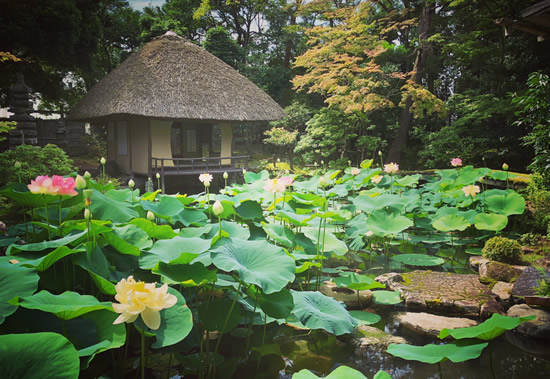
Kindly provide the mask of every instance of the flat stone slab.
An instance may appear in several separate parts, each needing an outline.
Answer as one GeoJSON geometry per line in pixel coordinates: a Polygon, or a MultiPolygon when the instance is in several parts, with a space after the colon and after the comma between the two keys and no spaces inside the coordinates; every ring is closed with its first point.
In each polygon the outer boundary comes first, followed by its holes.
{"type": "Polygon", "coordinates": [[[359,291],[359,295],[356,290],[352,290],[345,288],[338,288],[336,284],[329,281],[322,284],[320,288],[320,292],[327,296],[331,297],[338,301],[340,301],[344,303],[348,309],[361,309],[365,307],[371,303],[373,296],[372,291],[366,290],[359,291]]]}
{"type": "Polygon", "coordinates": [[[407,307],[447,315],[486,316],[490,313],[503,312],[502,306],[497,302],[496,297],[487,286],[480,282],[478,275],[468,274],[458,274],[417,270],[409,273],[390,273],[379,276],[375,279],[384,284],[391,290],[400,291],[407,307]]]}
{"type": "Polygon", "coordinates": [[[353,333],[354,337],[351,342],[355,347],[355,355],[361,357],[369,357],[373,354],[377,354],[384,353],[388,346],[393,343],[400,344],[408,343],[408,341],[402,337],[392,335],[374,327],[365,325],[360,325],[353,333]]]}
{"type": "Polygon", "coordinates": [[[550,341],[550,312],[540,309],[535,309],[530,307],[526,304],[519,304],[511,307],[507,312],[507,316],[514,317],[523,317],[531,315],[535,315],[536,319],[522,323],[516,329],[517,332],[532,338],[543,340],[550,341]]]}
{"type": "Polygon", "coordinates": [[[479,323],[475,321],[467,318],[450,317],[440,316],[423,312],[398,312],[393,317],[394,321],[406,328],[419,333],[435,336],[438,336],[442,329],[448,329],[465,328],[475,326],[479,323]]]}

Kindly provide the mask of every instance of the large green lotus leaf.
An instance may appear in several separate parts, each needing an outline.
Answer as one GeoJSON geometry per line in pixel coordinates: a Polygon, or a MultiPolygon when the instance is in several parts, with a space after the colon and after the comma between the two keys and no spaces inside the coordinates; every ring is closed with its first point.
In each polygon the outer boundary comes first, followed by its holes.
{"type": "Polygon", "coordinates": [[[151,246],[152,242],[148,234],[136,225],[129,224],[124,226],[119,227],[113,226],[113,233],[107,233],[103,234],[103,238],[120,253],[137,256],[141,254],[141,249],[147,248],[151,246]]]}
{"type": "Polygon", "coordinates": [[[292,202],[298,204],[312,206],[313,208],[320,207],[321,207],[325,204],[326,200],[323,196],[320,196],[315,194],[305,193],[292,193],[292,202]]]}
{"type": "Polygon", "coordinates": [[[503,229],[507,226],[508,222],[507,216],[502,215],[494,213],[487,214],[481,213],[476,216],[474,220],[476,229],[481,230],[499,231],[503,229]]]}
{"type": "Polygon", "coordinates": [[[192,227],[182,228],[179,233],[180,236],[187,238],[196,237],[200,237],[210,232],[212,228],[212,224],[208,224],[202,227],[192,227]]]}
{"type": "MultiPolygon", "coordinates": [[[[338,367],[328,375],[324,378],[331,379],[367,379],[367,377],[360,372],[354,369],[344,365],[338,367]]],[[[305,368],[296,373],[292,375],[292,379],[317,379],[321,378],[305,368]]]]}
{"type": "Polygon", "coordinates": [[[401,295],[399,291],[395,291],[377,290],[378,291],[373,291],[373,299],[376,304],[391,305],[397,304],[402,302],[401,295]]]}
{"type": "Polygon", "coordinates": [[[424,254],[400,254],[402,255],[396,255],[392,256],[393,260],[403,264],[415,266],[435,266],[442,265],[445,261],[444,259],[437,257],[431,256],[424,254]]]}
{"type": "Polygon", "coordinates": [[[266,233],[270,237],[277,243],[288,248],[293,248],[294,244],[295,237],[293,232],[288,228],[282,225],[274,224],[265,224],[261,226],[266,233]]]}
{"type": "Polygon", "coordinates": [[[365,159],[360,163],[360,167],[364,169],[366,169],[370,168],[373,162],[373,159],[365,159]]]}
{"type": "Polygon", "coordinates": [[[294,308],[294,302],[292,294],[288,290],[284,289],[280,291],[270,294],[261,294],[259,303],[260,307],[267,315],[276,319],[284,319],[289,316],[294,308]]]}
{"type": "Polygon", "coordinates": [[[206,222],[208,218],[207,217],[204,212],[198,209],[185,208],[178,215],[171,217],[175,225],[178,221],[179,222],[186,227],[191,225],[196,226],[203,226],[206,222]]]}
{"type": "Polygon", "coordinates": [[[455,187],[461,188],[465,186],[473,184],[490,172],[491,170],[487,168],[482,168],[474,169],[473,166],[466,166],[459,169],[459,174],[455,182],[455,187]]]}
{"type": "Polygon", "coordinates": [[[349,311],[350,315],[355,319],[358,325],[370,325],[375,324],[381,320],[381,317],[377,314],[365,311],[357,310],[352,310],[354,311],[349,311]]]}
{"type": "Polygon", "coordinates": [[[452,329],[443,328],[438,337],[442,339],[450,335],[456,339],[475,338],[488,341],[497,337],[506,331],[513,329],[523,322],[535,319],[535,315],[523,317],[510,317],[501,315],[497,313],[494,313],[491,318],[480,324],[472,327],[452,329]]]}
{"type": "MultiPolygon", "coordinates": [[[[235,213],[234,201],[222,200],[220,202],[224,211],[221,214],[217,216],[220,219],[234,219],[235,217],[236,211],[235,213]]],[[[210,214],[214,214],[213,208],[213,204],[209,206],[209,210],[210,214]]]]}
{"type": "Polygon", "coordinates": [[[11,245],[8,249],[6,255],[14,255],[21,251],[30,252],[34,252],[41,251],[52,248],[54,249],[59,247],[68,245],[76,242],[77,240],[85,238],[87,231],[82,232],[68,235],[60,239],[54,240],[22,245],[11,245]]]}
{"type": "Polygon", "coordinates": [[[183,210],[184,208],[182,204],[179,200],[174,197],[170,196],[162,196],[159,202],[143,201],[139,202],[145,211],[150,211],[158,217],[166,220],[170,223],[173,223],[172,217],[175,216],[183,210]]]}
{"type": "Polygon", "coordinates": [[[440,362],[448,359],[456,363],[478,358],[481,354],[483,350],[488,344],[487,342],[480,342],[476,340],[466,340],[442,345],[438,345],[430,344],[422,346],[416,346],[405,344],[389,344],[387,352],[395,356],[408,360],[414,360],[431,364],[440,362]]]}
{"type": "Polygon", "coordinates": [[[126,201],[122,201],[111,198],[107,194],[113,195],[117,191],[109,191],[104,195],[95,190],[91,197],[92,203],[90,207],[92,213],[92,217],[96,219],[109,220],[115,223],[124,223],[130,221],[131,219],[139,217],[139,213],[133,208],[131,204],[126,201]]]}
{"type": "Polygon", "coordinates": [[[129,224],[137,226],[147,233],[149,238],[162,239],[170,239],[178,235],[172,228],[171,226],[167,225],[158,225],[146,219],[142,218],[137,218],[132,220],[131,220],[129,224]]]}
{"type": "MultiPolygon", "coordinates": [[[[246,240],[250,237],[250,230],[242,226],[235,222],[223,220],[222,223],[222,231],[228,233],[231,237],[246,240]]],[[[209,233],[204,238],[212,239],[218,235],[219,227],[219,223],[215,223],[217,224],[212,224],[212,227],[209,233]]]]}
{"type": "Polygon", "coordinates": [[[255,201],[247,200],[242,202],[239,206],[235,208],[235,212],[236,212],[238,216],[245,220],[251,220],[258,221],[263,220],[263,211],[260,204],[255,201]]]}
{"type": "Polygon", "coordinates": [[[4,187],[0,191],[0,195],[8,198],[18,203],[19,204],[29,208],[39,208],[44,207],[44,198],[48,204],[59,200],[59,196],[46,195],[45,197],[39,194],[34,194],[30,192],[26,184],[20,183],[14,183],[4,187]]]}
{"type": "Polygon", "coordinates": [[[397,179],[395,182],[396,185],[406,187],[411,187],[417,185],[419,180],[422,176],[421,174],[417,174],[413,175],[408,175],[404,177],[397,179]]]}
{"type": "Polygon", "coordinates": [[[94,310],[105,309],[112,310],[111,302],[100,302],[94,296],[88,295],[81,295],[75,292],[67,291],[59,295],[55,295],[45,290],[43,290],[32,296],[19,298],[17,304],[28,309],[34,309],[54,314],[58,317],[64,320],[69,320],[94,310]]]}
{"type": "Polygon", "coordinates": [[[307,226],[308,224],[307,219],[308,221],[309,217],[304,215],[299,215],[294,213],[283,211],[279,211],[276,213],[276,217],[286,221],[296,226],[307,226]]]}
{"type": "Polygon", "coordinates": [[[371,213],[367,220],[367,225],[369,229],[375,234],[379,236],[383,236],[389,234],[397,234],[414,225],[413,221],[404,216],[399,215],[394,213],[388,213],[383,210],[378,210],[371,213]]]}
{"type": "Polygon", "coordinates": [[[525,200],[522,196],[515,192],[507,192],[503,195],[497,195],[497,194],[485,197],[485,203],[489,211],[501,214],[507,216],[518,214],[522,214],[525,209],[525,200]]]}
{"type": "Polygon", "coordinates": [[[295,278],[295,264],[293,259],[285,253],[283,249],[273,245],[264,240],[252,241],[248,241],[228,238],[221,241],[210,252],[213,264],[220,269],[228,272],[237,271],[241,280],[249,284],[256,284],[267,294],[273,293],[279,291],[295,278]]]}
{"type": "Polygon", "coordinates": [[[198,255],[204,252],[210,248],[210,241],[196,237],[192,238],[186,238],[178,236],[168,240],[162,240],[156,241],[148,252],[144,252],[139,258],[139,267],[145,269],[151,269],[159,262],[169,263],[170,262],[178,259],[182,254],[186,253],[198,255]]]}
{"type": "Polygon", "coordinates": [[[72,343],[60,334],[47,332],[45,333],[33,333],[0,335],[0,363],[0,377],[5,378],[78,378],[80,369],[80,363],[78,354],[72,343]]]}
{"type": "Polygon", "coordinates": [[[339,197],[345,197],[348,195],[348,191],[347,184],[338,184],[331,188],[332,189],[327,190],[327,195],[335,195],[339,197]]]}
{"type": "Polygon", "coordinates": [[[186,304],[185,299],[177,290],[169,287],[168,293],[177,297],[177,303],[171,307],[160,311],[161,319],[161,323],[158,330],[149,330],[150,333],[154,334],[156,338],[156,342],[152,344],[152,348],[161,348],[173,345],[183,340],[191,331],[193,327],[193,319],[192,312],[186,304]]]}
{"type": "Polygon", "coordinates": [[[0,325],[4,322],[5,318],[15,312],[17,308],[17,305],[10,304],[9,301],[15,297],[20,297],[31,296],[37,289],[39,280],[39,276],[37,272],[34,268],[25,267],[21,265],[10,264],[6,256],[5,258],[0,260],[0,325]]]}
{"type": "Polygon", "coordinates": [[[200,320],[204,325],[205,329],[209,331],[217,331],[223,333],[227,333],[236,327],[239,322],[241,311],[241,306],[236,303],[233,307],[233,301],[229,300],[216,300],[204,303],[199,306],[198,311],[200,320]]]}
{"type": "Polygon", "coordinates": [[[318,228],[305,228],[304,231],[305,236],[308,238],[316,245],[319,243],[319,248],[321,252],[334,252],[334,254],[338,256],[342,256],[346,254],[349,250],[345,242],[336,237],[335,235],[328,231],[321,230],[320,233],[318,228]]]}
{"type": "Polygon", "coordinates": [[[365,275],[360,275],[355,273],[351,273],[351,274],[332,279],[336,283],[338,287],[345,287],[354,290],[369,290],[375,288],[384,288],[386,286],[365,275]]]}
{"type": "Polygon", "coordinates": [[[88,272],[96,285],[101,292],[105,294],[113,295],[116,293],[115,286],[109,279],[111,279],[111,270],[110,265],[102,249],[97,245],[88,244],[86,253],[84,254],[73,255],[72,258],[73,263],[79,266],[88,272]]]}
{"type": "Polygon", "coordinates": [[[88,347],[79,350],[78,353],[80,357],[88,357],[86,361],[88,365],[94,356],[104,351],[117,348],[124,345],[126,338],[126,329],[123,323],[114,325],[113,323],[118,316],[118,314],[107,310],[99,310],[84,314],[81,317],[92,321],[96,327],[98,343],[88,347]]]}
{"type": "Polygon", "coordinates": [[[353,199],[353,203],[358,209],[363,211],[368,214],[374,211],[388,208],[391,211],[397,213],[401,213],[404,209],[409,200],[406,198],[398,195],[392,194],[381,194],[383,195],[373,197],[366,195],[360,195],[353,199]]]}
{"type": "Polygon", "coordinates": [[[351,219],[352,215],[350,211],[345,209],[340,209],[339,211],[335,212],[331,211],[323,212],[316,212],[309,216],[307,220],[308,221],[310,221],[316,218],[327,219],[329,219],[333,221],[347,221],[351,219]]]}
{"type": "Polygon", "coordinates": [[[269,172],[265,170],[260,171],[262,172],[256,173],[248,171],[244,174],[244,178],[246,183],[252,183],[258,181],[264,181],[269,178],[269,172]]]}
{"type": "Polygon", "coordinates": [[[326,296],[318,292],[308,291],[301,292],[292,290],[291,292],[294,299],[294,308],[293,313],[304,326],[311,329],[322,329],[336,335],[340,335],[352,332],[356,326],[356,322],[343,305],[332,298],[326,296]]]}
{"type": "Polygon", "coordinates": [[[319,175],[315,175],[310,178],[310,179],[302,181],[297,181],[293,183],[293,187],[298,190],[306,192],[316,192],[317,189],[318,191],[318,185],[320,176],[319,175]]]}
{"type": "MultiPolygon", "coordinates": [[[[58,261],[66,256],[86,251],[82,248],[76,249],[71,249],[66,246],[60,246],[53,251],[42,257],[23,261],[21,264],[23,266],[35,268],[37,271],[41,272],[46,270],[58,261]]],[[[18,257],[26,255],[24,253],[20,253],[18,257]]]]}
{"type": "Polygon", "coordinates": [[[163,262],[159,262],[152,271],[155,274],[161,275],[163,283],[174,284],[179,284],[184,287],[191,287],[198,286],[203,284],[216,282],[217,278],[216,271],[208,270],[202,263],[184,264],[167,264],[163,262]]]}
{"type": "Polygon", "coordinates": [[[431,224],[434,228],[440,231],[446,232],[458,230],[462,231],[471,225],[466,218],[458,215],[450,214],[437,219],[431,224]]]}

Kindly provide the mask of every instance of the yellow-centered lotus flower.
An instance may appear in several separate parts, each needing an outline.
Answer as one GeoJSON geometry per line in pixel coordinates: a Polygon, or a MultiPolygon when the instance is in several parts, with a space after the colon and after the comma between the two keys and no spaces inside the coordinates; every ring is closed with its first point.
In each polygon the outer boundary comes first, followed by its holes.
{"type": "Polygon", "coordinates": [[[177,301],[176,296],[167,293],[169,285],[165,284],[158,288],[155,283],[136,282],[133,277],[129,275],[128,279],[122,279],[115,287],[117,293],[114,298],[121,303],[112,303],[114,311],[121,314],[112,324],[118,324],[124,322],[130,323],[135,321],[140,314],[143,321],[149,328],[155,330],[159,328],[161,320],[160,314],[160,310],[174,306],[177,301]]]}

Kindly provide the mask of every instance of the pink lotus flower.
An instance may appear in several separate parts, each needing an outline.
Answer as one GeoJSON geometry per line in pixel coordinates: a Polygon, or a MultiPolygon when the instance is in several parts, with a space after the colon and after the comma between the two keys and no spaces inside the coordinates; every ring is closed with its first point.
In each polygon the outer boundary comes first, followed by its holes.
{"type": "Polygon", "coordinates": [[[351,169],[351,175],[357,176],[356,175],[360,174],[360,172],[361,172],[359,168],[354,167],[352,168],[351,169]]]}
{"type": "Polygon", "coordinates": [[[457,157],[458,158],[452,158],[450,162],[453,167],[457,167],[462,166],[462,159],[457,157]]]}
{"type": "Polygon", "coordinates": [[[286,187],[285,182],[280,180],[281,179],[269,179],[271,180],[266,180],[266,184],[264,186],[264,190],[268,192],[275,193],[281,193],[285,191],[286,187]]]}
{"type": "Polygon", "coordinates": [[[469,196],[471,196],[473,199],[476,195],[476,194],[480,192],[480,187],[476,185],[469,185],[462,188],[462,190],[467,198],[469,196]]]}
{"type": "Polygon", "coordinates": [[[391,174],[392,173],[394,173],[398,172],[399,168],[399,165],[392,162],[393,163],[391,163],[384,165],[384,171],[391,174]]]}
{"type": "Polygon", "coordinates": [[[46,175],[47,176],[37,176],[35,180],[31,180],[31,184],[27,185],[28,189],[34,194],[42,194],[57,195],[58,187],[54,186],[50,177],[46,175]]]}
{"type": "Polygon", "coordinates": [[[289,186],[293,184],[293,178],[288,176],[283,176],[285,177],[281,177],[278,181],[282,183],[286,186],[289,186]]]}
{"type": "Polygon", "coordinates": [[[52,181],[53,186],[57,187],[57,194],[60,195],[74,196],[78,194],[75,190],[75,186],[76,184],[74,178],[70,177],[66,178],[62,177],[63,176],[54,175],[52,181]]]}

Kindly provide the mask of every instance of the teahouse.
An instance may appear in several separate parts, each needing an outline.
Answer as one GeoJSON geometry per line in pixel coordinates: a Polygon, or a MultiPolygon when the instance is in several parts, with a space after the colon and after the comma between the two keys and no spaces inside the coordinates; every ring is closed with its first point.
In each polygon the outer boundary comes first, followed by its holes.
{"type": "Polygon", "coordinates": [[[151,176],[160,171],[165,175],[182,175],[209,172],[239,171],[248,166],[248,156],[233,156],[233,125],[279,119],[285,115],[283,109],[263,91],[233,68],[202,48],[178,36],[172,32],[156,38],[134,53],[90,90],[80,102],[71,110],[68,119],[107,125],[108,159],[116,161],[122,173],[132,176],[151,176]],[[217,147],[212,144],[214,133],[221,134],[221,142],[217,147]]]}

